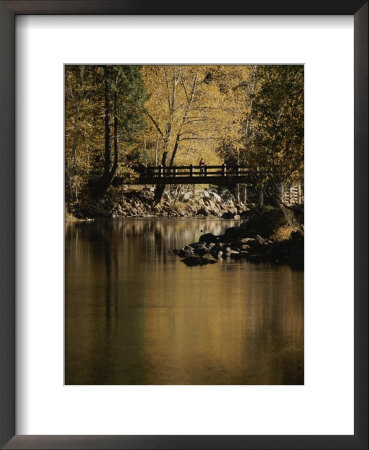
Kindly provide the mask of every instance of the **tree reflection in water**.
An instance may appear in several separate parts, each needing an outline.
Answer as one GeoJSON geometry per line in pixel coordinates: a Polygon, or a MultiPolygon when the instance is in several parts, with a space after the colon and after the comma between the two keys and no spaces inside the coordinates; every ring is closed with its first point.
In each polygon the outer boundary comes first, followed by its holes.
{"type": "Polygon", "coordinates": [[[234,222],[221,220],[191,219],[166,220],[128,219],[116,221],[110,220],[68,225],[66,229],[66,384],[303,384],[303,274],[286,266],[255,265],[242,261],[222,261],[215,265],[189,268],[169,251],[198,240],[201,230],[219,235],[234,222]]]}

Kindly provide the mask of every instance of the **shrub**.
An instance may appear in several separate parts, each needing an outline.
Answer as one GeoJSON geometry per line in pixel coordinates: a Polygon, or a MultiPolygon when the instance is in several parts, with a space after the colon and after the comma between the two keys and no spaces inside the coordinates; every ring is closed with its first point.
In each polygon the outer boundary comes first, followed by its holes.
{"type": "Polygon", "coordinates": [[[288,225],[287,219],[284,213],[281,208],[268,205],[269,206],[265,206],[258,212],[255,215],[251,216],[247,224],[247,228],[250,229],[257,230],[260,235],[264,237],[269,236],[280,227],[288,225]]]}
{"type": "Polygon", "coordinates": [[[294,226],[284,225],[285,226],[278,227],[271,236],[272,239],[276,241],[281,241],[290,239],[291,235],[291,232],[299,230],[299,228],[294,226]]]}

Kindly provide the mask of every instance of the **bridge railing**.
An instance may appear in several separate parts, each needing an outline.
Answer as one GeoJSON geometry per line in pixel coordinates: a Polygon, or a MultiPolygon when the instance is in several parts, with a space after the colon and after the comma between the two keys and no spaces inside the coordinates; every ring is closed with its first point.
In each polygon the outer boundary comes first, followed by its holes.
{"type": "Polygon", "coordinates": [[[240,166],[228,166],[224,164],[222,165],[206,165],[202,166],[198,165],[166,166],[161,165],[148,167],[142,166],[133,168],[140,176],[140,178],[153,178],[176,177],[209,177],[244,176],[252,174],[250,173],[256,174],[259,170],[240,166]]]}

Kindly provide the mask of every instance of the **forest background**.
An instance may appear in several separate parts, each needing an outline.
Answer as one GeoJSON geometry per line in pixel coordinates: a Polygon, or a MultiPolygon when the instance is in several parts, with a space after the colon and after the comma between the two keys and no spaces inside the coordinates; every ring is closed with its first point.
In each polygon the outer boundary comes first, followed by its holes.
{"type": "MultiPolygon", "coordinates": [[[[226,164],[231,166],[237,164],[248,167],[270,167],[274,169],[260,183],[303,180],[304,162],[304,68],[300,65],[217,66],[79,65],[66,65],[65,70],[65,196],[67,208],[86,199],[97,202],[109,193],[120,194],[124,184],[132,183],[137,176],[133,168],[138,166],[177,165],[197,165],[202,156],[208,165],[226,164]]],[[[165,187],[159,185],[156,189],[155,202],[160,203],[165,187]]]]}

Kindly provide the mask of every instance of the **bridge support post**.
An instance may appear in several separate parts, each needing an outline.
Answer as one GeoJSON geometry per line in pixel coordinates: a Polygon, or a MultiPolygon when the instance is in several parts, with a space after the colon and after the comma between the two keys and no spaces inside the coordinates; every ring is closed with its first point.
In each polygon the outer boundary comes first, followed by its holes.
{"type": "Polygon", "coordinates": [[[280,185],[280,197],[282,202],[284,202],[284,182],[281,182],[280,185]]]}
{"type": "Polygon", "coordinates": [[[292,204],[293,204],[293,196],[292,187],[292,183],[290,183],[289,188],[289,203],[292,204]]]}
{"type": "Polygon", "coordinates": [[[247,205],[247,184],[245,184],[243,185],[242,200],[245,206],[247,205]]]}
{"type": "Polygon", "coordinates": [[[236,198],[237,204],[240,204],[240,186],[238,182],[236,185],[236,198]]]}
{"type": "Polygon", "coordinates": [[[262,208],[264,205],[264,185],[262,182],[260,189],[258,203],[258,208],[262,208]]]}

